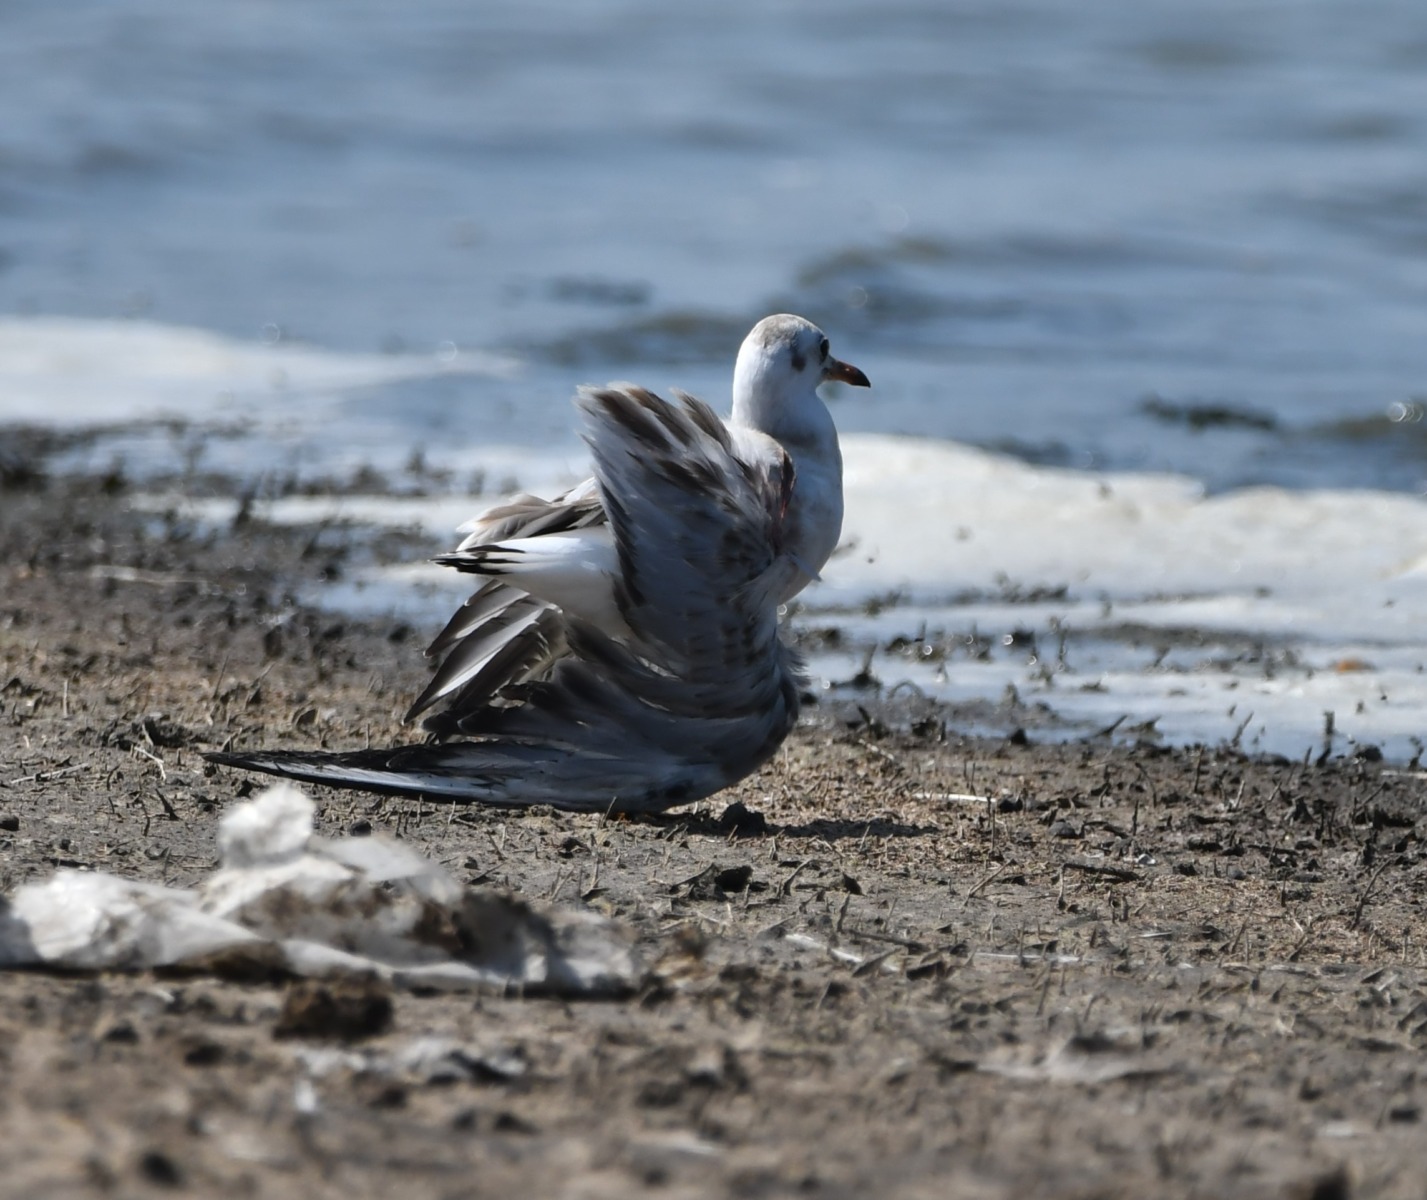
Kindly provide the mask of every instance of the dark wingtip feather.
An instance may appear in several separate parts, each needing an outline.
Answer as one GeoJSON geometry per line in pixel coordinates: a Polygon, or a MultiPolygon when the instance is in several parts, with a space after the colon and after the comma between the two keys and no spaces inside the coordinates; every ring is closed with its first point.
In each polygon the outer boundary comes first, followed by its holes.
{"type": "Polygon", "coordinates": [[[277,750],[256,752],[203,752],[202,757],[207,761],[223,766],[277,775],[289,775],[305,766],[311,768],[322,763],[333,763],[339,758],[350,759],[352,755],[339,755],[310,751],[289,751],[277,750]]]}
{"type": "MultiPolygon", "coordinates": [[[[338,753],[315,751],[280,750],[248,753],[236,752],[206,752],[203,758],[221,765],[328,787],[346,788],[388,795],[429,795],[428,791],[402,775],[410,757],[428,750],[424,743],[381,749],[338,753]],[[361,778],[345,778],[341,772],[381,772],[361,778]]],[[[434,795],[433,799],[455,800],[455,797],[434,795]]],[[[479,799],[473,795],[465,800],[479,799]]]]}

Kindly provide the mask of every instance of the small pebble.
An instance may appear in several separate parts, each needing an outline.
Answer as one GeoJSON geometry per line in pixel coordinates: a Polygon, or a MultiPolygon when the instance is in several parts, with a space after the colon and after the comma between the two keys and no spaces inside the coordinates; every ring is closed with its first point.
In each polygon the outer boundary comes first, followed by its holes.
{"type": "Polygon", "coordinates": [[[142,1155],[138,1163],[139,1172],[150,1183],[166,1187],[180,1187],[183,1182],[183,1177],[178,1167],[170,1157],[158,1150],[150,1150],[142,1155]]]}

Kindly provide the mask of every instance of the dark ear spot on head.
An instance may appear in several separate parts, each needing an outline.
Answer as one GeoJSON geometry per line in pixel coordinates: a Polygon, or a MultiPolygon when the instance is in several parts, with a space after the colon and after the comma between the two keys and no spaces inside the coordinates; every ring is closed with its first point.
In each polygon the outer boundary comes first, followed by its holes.
{"type": "Polygon", "coordinates": [[[806,364],[806,358],[795,344],[791,349],[791,358],[793,369],[797,372],[802,372],[806,364]]]}

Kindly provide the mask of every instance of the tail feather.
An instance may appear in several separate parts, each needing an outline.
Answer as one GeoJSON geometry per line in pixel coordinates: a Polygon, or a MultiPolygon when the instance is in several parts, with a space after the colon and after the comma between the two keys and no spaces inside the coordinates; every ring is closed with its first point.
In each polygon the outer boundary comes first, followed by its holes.
{"type": "Polygon", "coordinates": [[[699,689],[705,705],[700,713],[658,703],[666,698],[649,668],[589,627],[576,627],[576,644],[584,659],[563,659],[549,678],[534,685],[524,705],[477,709],[463,721],[464,740],[335,753],[316,751],[262,751],[209,753],[210,761],[314,783],[454,802],[518,806],[542,804],[573,811],[653,812],[705,798],[753,772],[773,755],[797,720],[800,676],[796,655],[780,646],[774,688],[750,708],[742,691],[724,697],[699,689]]]}
{"type": "Polygon", "coordinates": [[[653,812],[706,797],[731,783],[725,773],[701,764],[670,762],[658,769],[646,759],[634,760],[626,753],[602,757],[585,750],[524,744],[505,738],[498,741],[468,741],[349,752],[292,751],[216,752],[204,756],[215,763],[321,785],[394,795],[418,796],[430,801],[521,807],[542,804],[570,811],[630,813],[653,812]],[[569,771],[577,758],[578,774],[569,771]]]}

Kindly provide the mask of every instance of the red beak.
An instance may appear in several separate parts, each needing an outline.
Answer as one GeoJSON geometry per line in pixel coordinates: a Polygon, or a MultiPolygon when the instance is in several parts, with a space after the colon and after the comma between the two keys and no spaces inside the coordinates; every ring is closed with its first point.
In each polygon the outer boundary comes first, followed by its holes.
{"type": "Polygon", "coordinates": [[[857,367],[839,360],[830,358],[825,365],[823,372],[823,379],[843,382],[855,387],[871,387],[870,382],[866,375],[857,367]]]}

